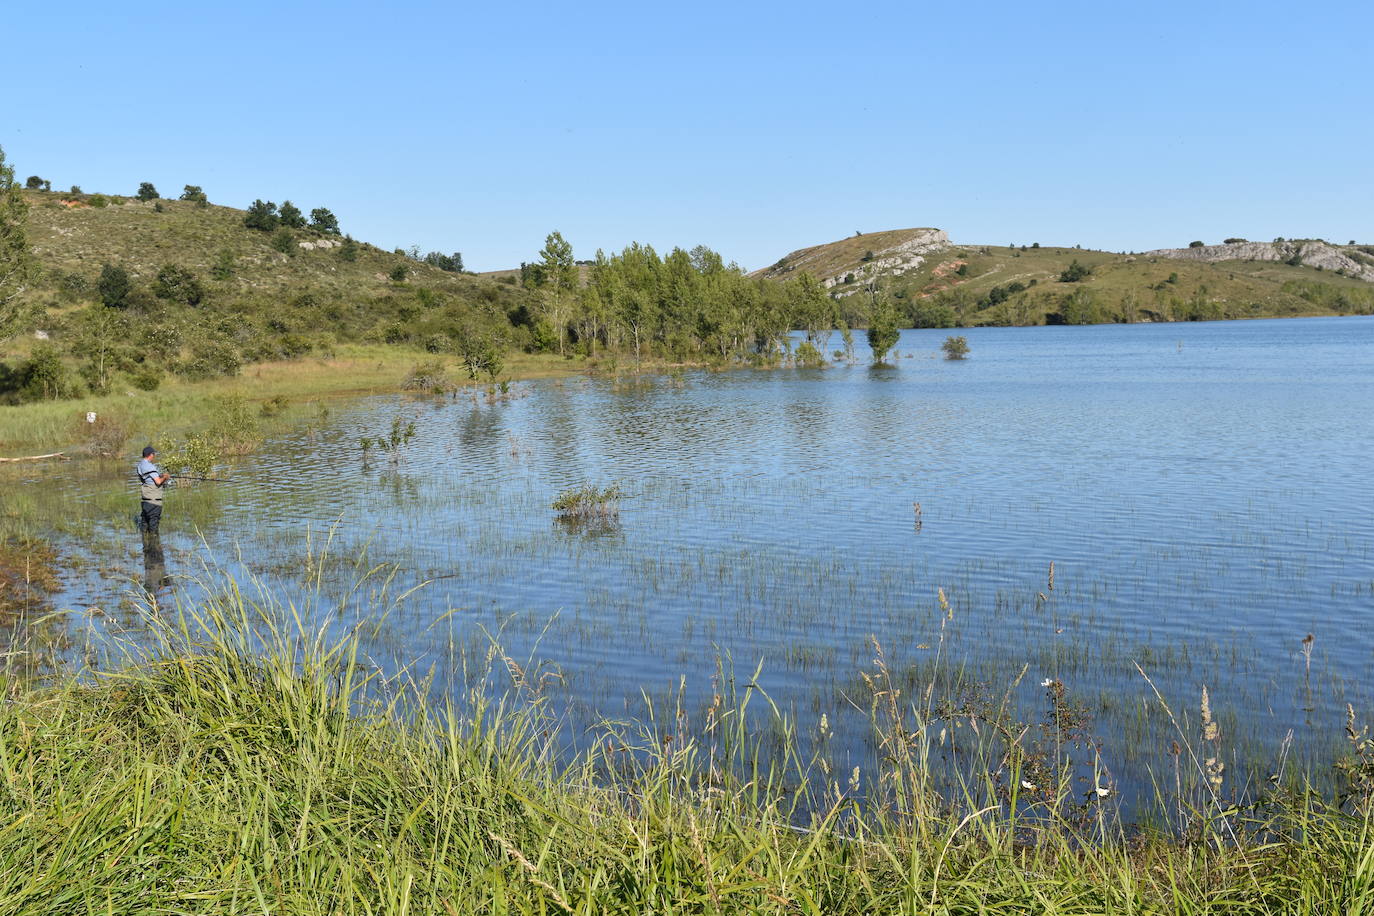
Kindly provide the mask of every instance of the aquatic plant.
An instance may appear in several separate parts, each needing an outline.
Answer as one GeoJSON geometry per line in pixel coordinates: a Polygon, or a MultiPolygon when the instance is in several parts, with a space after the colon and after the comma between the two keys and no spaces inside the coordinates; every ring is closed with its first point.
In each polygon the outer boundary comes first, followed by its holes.
{"type": "Polygon", "coordinates": [[[594,485],[587,485],[562,491],[550,506],[560,518],[584,518],[613,516],[618,514],[622,493],[616,485],[601,487],[594,485]]]}

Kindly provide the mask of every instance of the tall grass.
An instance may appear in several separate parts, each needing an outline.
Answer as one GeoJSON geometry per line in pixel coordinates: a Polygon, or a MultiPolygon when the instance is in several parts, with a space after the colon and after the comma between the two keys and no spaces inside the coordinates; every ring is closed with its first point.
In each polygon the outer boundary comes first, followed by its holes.
{"type": "Polygon", "coordinates": [[[194,607],[144,611],[155,638],[139,645],[112,640],[98,664],[44,688],[12,680],[0,716],[0,909],[6,913],[887,913],[891,912],[1182,913],[1369,912],[1374,906],[1374,834],[1367,805],[1350,807],[1294,792],[1252,809],[1200,812],[1189,833],[1126,832],[1105,811],[1091,821],[1061,816],[1065,784],[1033,804],[1002,797],[989,773],[1004,769],[1017,786],[1026,774],[1008,751],[1021,737],[964,735],[968,777],[957,793],[936,793],[931,776],[931,694],[908,696],[880,663],[873,675],[872,719],[885,753],[876,772],[845,771],[823,757],[801,759],[795,722],[722,664],[712,702],[695,716],[678,701],[635,722],[606,722],[588,735],[570,736],[545,703],[537,667],[508,658],[493,642],[457,700],[432,701],[423,676],[381,671],[359,648],[404,596],[389,597],[386,582],[349,593],[373,595],[374,619],[341,635],[330,607],[282,604],[262,587],[225,578],[194,607]]]}

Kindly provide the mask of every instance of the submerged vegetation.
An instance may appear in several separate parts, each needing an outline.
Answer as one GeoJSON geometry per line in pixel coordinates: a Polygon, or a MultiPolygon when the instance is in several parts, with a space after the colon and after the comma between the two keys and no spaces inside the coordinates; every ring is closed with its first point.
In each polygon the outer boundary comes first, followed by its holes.
{"type": "Polygon", "coordinates": [[[594,485],[586,485],[562,491],[550,506],[559,518],[572,519],[605,518],[618,515],[619,503],[624,496],[616,485],[602,487],[594,485]]]}
{"type": "Polygon", "coordinates": [[[146,616],[158,639],[146,652],[108,645],[95,668],[46,688],[12,681],[0,717],[0,759],[3,770],[0,895],[10,912],[89,912],[760,913],[990,912],[1355,913],[1374,907],[1374,847],[1367,779],[1341,800],[1283,789],[1244,809],[1222,802],[1204,788],[1180,828],[1127,830],[1102,792],[1078,802],[1053,740],[1040,751],[989,723],[964,722],[961,790],[937,792],[929,769],[935,740],[923,692],[903,690],[878,658],[866,677],[874,738],[886,750],[872,773],[798,750],[799,730],[829,728],[785,715],[747,679],[721,666],[705,710],[669,705],[636,722],[604,722],[575,751],[549,708],[537,663],[510,658],[494,643],[476,656],[460,701],[434,706],[423,679],[380,671],[359,651],[359,631],[379,627],[394,602],[381,591],[371,623],[338,638],[304,621],[333,617],[328,606],[285,608],[251,584],[225,580],[194,607],[146,616]]]}

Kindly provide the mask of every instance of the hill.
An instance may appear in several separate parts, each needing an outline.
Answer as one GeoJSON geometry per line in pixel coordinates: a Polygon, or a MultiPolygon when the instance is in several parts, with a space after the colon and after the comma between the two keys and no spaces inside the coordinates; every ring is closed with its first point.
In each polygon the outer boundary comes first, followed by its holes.
{"type": "Polygon", "coordinates": [[[970,245],[951,242],[943,230],[924,228],[868,233],[792,252],[756,275],[781,280],[803,270],[811,271],[841,304],[843,316],[852,326],[864,324],[872,295],[889,296],[913,326],[1010,325],[1190,320],[1374,313],[1374,246],[1332,245],[1320,240],[1277,240],[1269,244],[1232,240],[1229,244],[1168,249],[1132,254],[1063,247],[970,245]]]}
{"type": "MultiPolygon", "coordinates": [[[[47,381],[46,397],[60,396],[62,386],[104,392],[118,374],[135,387],[154,387],[168,373],[192,379],[235,374],[243,364],[310,355],[328,356],[342,344],[392,344],[435,353],[465,355],[474,348],[519,346],[528,332],[518,324],[528,294],[510,284],[446,271],[414,258],[309,227],[261,231],[245,226],[245,211],[203,202],[28,191],[27,240],[40,270],[24,297],[43,314],[29,336],[9,343],[11,359],[28,357],[46,341],[68,361],[79,363],[82,375],[47,381]],[[114,301],[117,308],[96,307],[114,301]]],[[[0,369],[0,395],[30,383],[19,370],[0,369]]]]}

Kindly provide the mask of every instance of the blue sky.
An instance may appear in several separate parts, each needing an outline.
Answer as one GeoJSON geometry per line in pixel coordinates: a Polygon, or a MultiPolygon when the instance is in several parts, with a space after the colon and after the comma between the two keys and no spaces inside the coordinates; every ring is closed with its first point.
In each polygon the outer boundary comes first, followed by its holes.
{"type": "Polygon", "coordinates": [[[462,252],[469,269],[497,269],[533,259],[550,229],[561,230],[580,258],[642,240],[661,249],[706,244],[751,270],[803,246],[888,227],[939,226],[962,242],[1067,244],[1116,250],[1185,245],[1192,239],[1310,237],[1374,242],[1374,3],[1336,3],[975,4],[482,4],[431,3],[43,4],[13,0],[3,8],[6,103],[0,111],[0,144],[22,177],[38,173],[58,187],[131,194],[146,179],[172,197],[187,183],[202,185],[215,203],[244,207],[256,197],[332,208],[346,231],[373,244],[462,252]]]}

